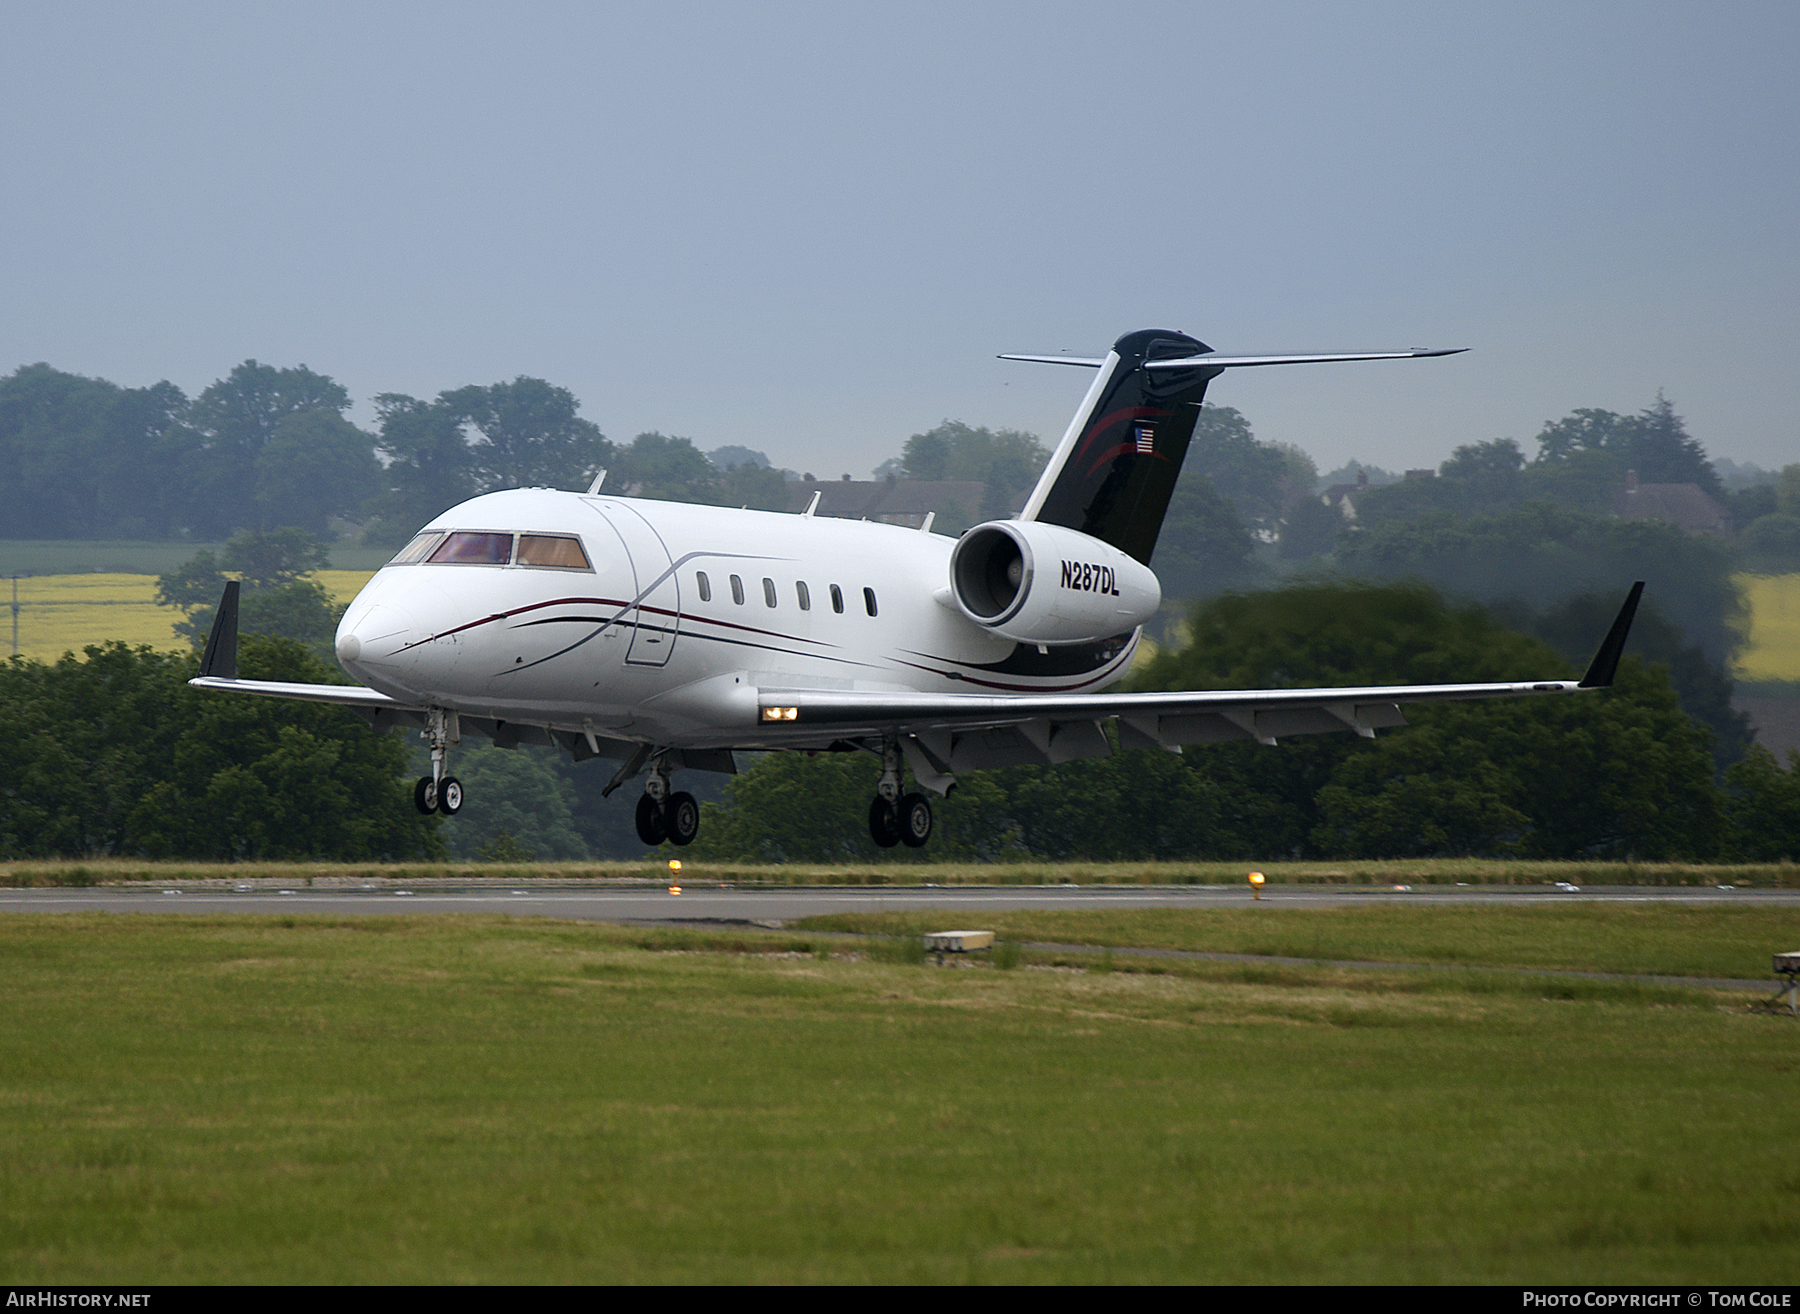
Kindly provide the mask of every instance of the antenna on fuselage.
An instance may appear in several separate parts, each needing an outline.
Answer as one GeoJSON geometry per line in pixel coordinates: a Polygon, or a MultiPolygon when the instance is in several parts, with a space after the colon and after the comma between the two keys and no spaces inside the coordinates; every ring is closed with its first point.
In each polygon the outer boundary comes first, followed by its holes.
{"type": "Polygon", "coordinates": [[[587,490],[587,495],[594,495],[598,493],[607,475],[608,471],[602,467],[598,472],[587,490]]]}

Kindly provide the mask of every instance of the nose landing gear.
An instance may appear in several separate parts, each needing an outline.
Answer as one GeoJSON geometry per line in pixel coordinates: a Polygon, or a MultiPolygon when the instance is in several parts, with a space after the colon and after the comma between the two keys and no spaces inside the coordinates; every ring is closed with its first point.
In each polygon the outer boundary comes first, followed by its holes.
{"type": "Polygon", "coordinates": [[[417,780],[414,793],[415,806],[422,814],[437,812],[447,816],[454,815],[461,810],[464,800],[462,784],[457,778],[444,776],[448,744],[461,741],[456,713],[432,708],[427,715],[427,725],[423,735],[431,745],[432,775],[417,780]]]}

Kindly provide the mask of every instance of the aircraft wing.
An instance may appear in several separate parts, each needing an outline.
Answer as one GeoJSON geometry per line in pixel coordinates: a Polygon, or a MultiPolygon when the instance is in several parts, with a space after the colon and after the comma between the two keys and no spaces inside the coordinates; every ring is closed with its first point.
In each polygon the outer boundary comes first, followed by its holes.
{"type": "Polygon", "coordinates": [[[1348,730],[1373,739],[1376,729],[1406,725],[1402,707],[1408,704],[1581,692],[1610,686],[1644,585],[1633,586],[1609,633],[1582,679],[1428,685],[1028,696],[762,689],[759,698],[763,747],[802,746],[896,733],[916,776],[930,789],[963,771],[1010,765],[1049,764],[1107,755],[1114,751],[1099,722],[1116,719],[1120,747],[1178,750],[1188,744],[1252,739],[1267,744],[1292,735],[1348,730]]]}
{"type": "Polygon", "coordinates": [[[372,712],[423,712],[426,706],[404,703],[364,686],[247,680],[237,678],[237,644],[240,583],[228,580],[201,660],[199,674],[187,683],[198,688],[287,699],[336,704],[372,712]]]}
{"type": "Polygon", "coordinates": [[[249,680],[204,675],[192,679],[187,683],[198,688],[287,699],[343,705],[357,708],[422,711],[426,705],[405,703],[363,686],[297,683],[249,680]]]}

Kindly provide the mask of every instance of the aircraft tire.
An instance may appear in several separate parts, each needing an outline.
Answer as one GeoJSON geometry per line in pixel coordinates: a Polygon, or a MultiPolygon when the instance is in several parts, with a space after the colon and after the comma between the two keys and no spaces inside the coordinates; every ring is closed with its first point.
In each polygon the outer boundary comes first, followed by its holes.
{"type": "Polygon", "coordinates": [[[651,848],[660,845],[668,836],[664,811],[658,803],[646,794],[639,799],[635,815],[637,832],[642,842],[651,848]]]}
{"type": "Polygon", "coordinates": [[[437,792],[435,783],[431,777],[422,777],[416,782],[414,800],[417,810],[424,814],[431,814],[437,810],[437,792]]]}
{"type": "Polygon", "coordinates": [[[439,812],[447,816],[454,815],[460,811],[464,801],[463,788],[460,781],[454,777],[445,777],[438,789],[437,806],[439,812]]]}
{"type": "Polygon", "coordinates": [[[933,811],[929,801],[922,793],[910,793],[900,800],[896,820],[901,840],[909,847],[921,848],[929,841],[933,828],[933,811]]]}
{"type": "Polygon", "coordinates": [[[666,799],[662,811],[668,840],[678,846],[685,846],[692,843],[697,836],[700,823],[698,803],[690,793],[676,792],[666,799]]]}
{"type": "Polygon", "coordinates": [[[883,848],[891,848],[900,842],[901,836],[900,810],[893,804],[877,794],[872,802],[869,814],[869,825],[871,837],[876,845],[883,848]]]}

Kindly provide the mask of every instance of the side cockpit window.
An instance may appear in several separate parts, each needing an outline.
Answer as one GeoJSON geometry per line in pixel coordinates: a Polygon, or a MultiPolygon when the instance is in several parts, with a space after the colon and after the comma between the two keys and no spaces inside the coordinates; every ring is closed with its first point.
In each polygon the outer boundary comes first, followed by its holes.
{"type": "Polygon", "coordinates": [[[391,565],[412,564],[423,561],[444,537],[443,531],[424,531],[416,536],[387,564],[391,565]]]}
{"type": "Polygon", "coordinates": [[[456,531],[449,534],[441,544],[429,554],[428,561],[434,564],[479,564],[504,565],[510,562],[513,537],[510,533],[467,531],[456,531]]]}
{"type": "Polygon", "coordinates": [[[521,534],[519,541],[517,564],[531,567],[591,571],[591,566],[580,539],[574,537],[532,534],[521,534]]]}

